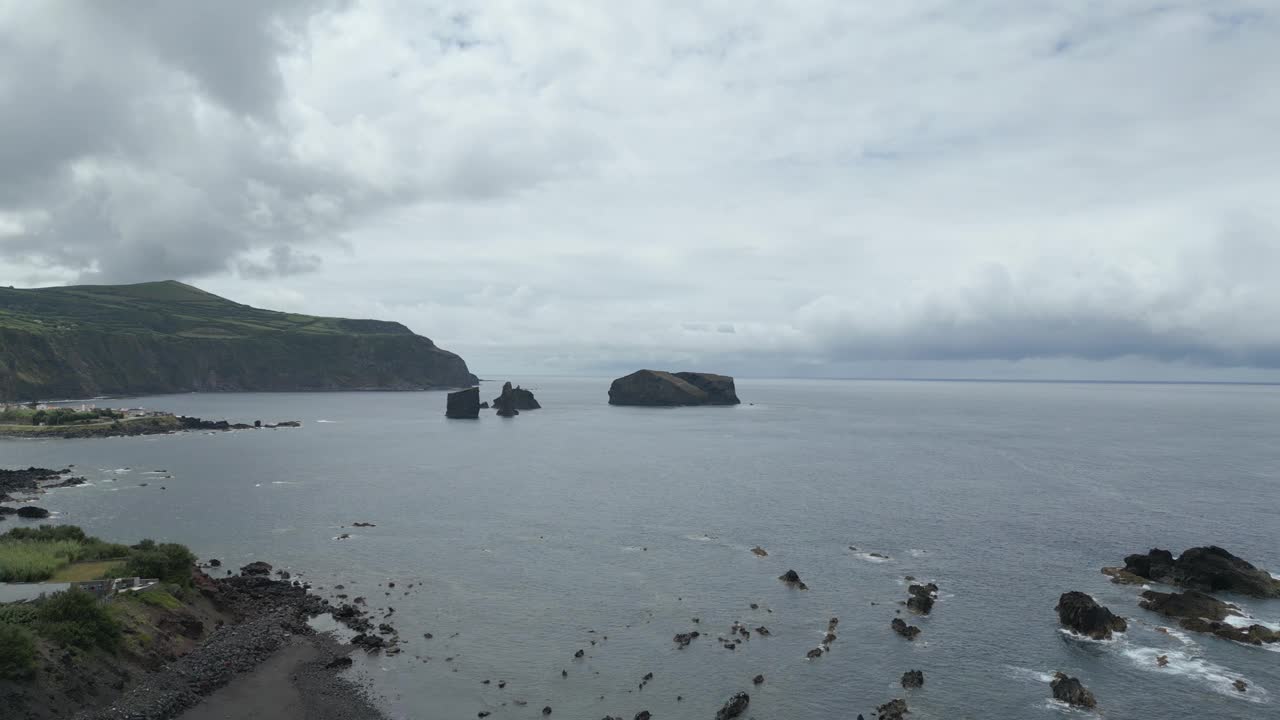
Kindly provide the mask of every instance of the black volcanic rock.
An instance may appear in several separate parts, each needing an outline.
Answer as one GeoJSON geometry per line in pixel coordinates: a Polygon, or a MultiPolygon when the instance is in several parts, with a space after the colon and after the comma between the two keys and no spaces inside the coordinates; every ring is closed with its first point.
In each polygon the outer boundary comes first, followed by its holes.
{"type": "Polygon", "coordinates": [[[906,603],[908,608],[919,614],[926,615],[930,613],[934,605],[938,589],[935,583],[930,583],[926,585],[914,584],[909,586],[908,591],[910,596],[906,603]]]}
{"type": "MultiPolygon", "coordinates": [[[[515,410],[522,411],[540,409],[541,406],[534,396],[532,392],[519,386],[511,387],[511,401],[515,410]]],[[[504,394],[493,400],[493,407],[500,409],[504,408],[506,389],[511,383],[507,383],[504,387],[504,394]]]]}
{"type": "Polygon", "coordinates": [[[245,577],[258,576],[269,576],[274,568],[270,564],[263,561],[255,561],[243,566],[240,570],[240,574],[245,577]]]}
{"type": "Polygon", "coordinates": [[[800,590],[807,590],[808,588],[806,584],[801,580],[798,574],[793,570],[790,569],[783,574],[779,578],[783,583],[800,590]]]}
{"type": "Polygon", "coordinates": [[[1059,671],[1050,685],[1055,699],[1076,707],[1092,708],[1096,706],[1096,701],[1092,693],[1084,687],[1078,679],[1069,677],[1059,671]]]}
{"type": "Polygon", "coordinates": [[[915,626],[909,625],[899,618],[894,618],[891,622],[891,627],[895,632],[909,640],[914,640],[921,632],[920,628],[915,626]]]}
{"type": "Polygon", "coordinates": [[[1186,630],[1212,634],[1227,640],[1246,644],[1257,645],[1280,642],[1280,634],[1263,625],[1257,624],[1241,627],[1224,621],[1229,617],[1242,615],[1237,607],[1195,590],[1189,590],[1183,593],[1164,593],[1153,591],[1142,592],[1141,607],[1166,616],[1180,619],[1179,625],[1186,630]]]}
{"type": "Polygon", "coordinates": [[[23,505],[17,509],[16,515],[21,518],[34,519],[43,519],[50,517],[50,512],[46,509],[31,505],[23,505]]]}
{"type": "Polygon", "coordinates": [[[1238,608],[1199,591],[1190,590],[1183,593],[1164,593],[1153,591],[1144,591],[1139,603],[1142,608],[1170,617],[1185,618],[1202,618],[1213,621],[1223,621],[1227,616],[1240,615],[1238,608]]]}
{"type": "Polygon", "coordinates": [[[1077,591],[1071,591],[1061,595],[1056,608],[1061,624],[1076,633],[1100,640],[1110,638],[1113,632],[1124,632],[1127,628],[1127,622],[1122,618],[1115,615],[1108,609],[1099,605],[1090,595],[1077,591]]]}
{"type": "Polygon", "coordinates": [[[1209,546],[1187,549],[1176,560],[1168,550],[1153,549],[1145,555],[1137,554],[1126,557],[1124,570],[1138,577],[1205,592],[1232,592],[1262,598],[1280,598],[1280,582],[1263,570],[1219,547],[1209,546]]]}
{"type": "Polygon", "coordinates": [[[729,699],[716,714],[716,720],[728,720],[739,717],[742,713],[746,711],[750,701],[749,695],[744,692],[738,692],[729,699]]]}
{"type": "Polygon", "coordinates": [[[919,688],[924,686],[924,676],[922,671],[918,670],[911,670],[904,673],[901,679],[901,684],[904,689],[919,688]]]}
{"type": "Polygon", "coordinates": [[[651,370],[641,370],[624,377],[614,380],[609,391],[609,403],[613,405],[656,406],[735,405],[739,403],[732,377],[714,374],[685,372],[675,373],[651,370]]]}
{"type": "Polygon", "coordinates": [[[479,417],[480,403],[478,386],[467,389],[449,393],[447,399],[446,417],[454,419],[475,419],[479,417]]]}
{"type": "Polygon", "coordinates": [[[501,396],[494,401],[493,405],[497,410],[496,415],[503,417],[513,417],[519,414],[519,410],[515,407],[514,390],[510,382],[504,383],[501,396]]]}

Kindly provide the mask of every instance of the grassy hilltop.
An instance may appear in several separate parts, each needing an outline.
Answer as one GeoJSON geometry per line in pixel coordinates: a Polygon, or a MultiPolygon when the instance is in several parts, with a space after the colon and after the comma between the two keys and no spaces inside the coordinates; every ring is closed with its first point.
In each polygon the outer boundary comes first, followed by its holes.
{"type": "Polygon", "coordinates": [[[462,359],[395,322],[318,317],[265,310],[237,303],[175,281],[120,286],[84,286],[25,289],[0,288],[0,398],[12,400],[162,392],[375,389],[412,389],[469,385],[475,381],[462,359]]]}

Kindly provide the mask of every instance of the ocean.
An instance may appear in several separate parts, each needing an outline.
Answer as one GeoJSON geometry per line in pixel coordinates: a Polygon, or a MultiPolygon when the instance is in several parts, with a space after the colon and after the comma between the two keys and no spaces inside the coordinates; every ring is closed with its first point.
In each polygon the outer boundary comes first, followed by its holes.
{"type": "MultiPolygon", "coordinates": [[[[301,420],[299,429],[89,440],[0,440],[0,467],[73,465],[91,484],[49,492],[38,503],[104,539],[179,541],[231,568],[262,558],[324,590],[364,596],[379,618],[392,606],[404,653],[361,658],[353,669],[395,718],[540,718],[545,705],[559,718],[631,717],[646,709],[656,718],[710,718],[732,693],[749,692],[751,717],[799,720],[852,719],[895,697],[907,699],[913,718],[1019,720],[1080,714],[1052,702],[1048,679],[1058,669],[1079,678],[1097,696],[1100,714],[1111,718],[1272,718],[1280,714],[1280,653],[1174,629],[1136,604],[1141,588],[1113,585],[1099,570],[1131,553],[1215,544],[1280,573],[1280,386],[738,380],[741,407],[663,409],[610,407],[607,378],[512,378],[533,390],[544,407],[513,419],[445,420],[445,393],[199,394],[128,399],[124,404],[234,421],[301,420]],[[1060,632],[1053,606],[1068,589],[1085,591],[1130,621],[1130,631],[1109,642],[1080,641],[1060,632]],[[906,613],[907,576],[938,583],[941,599],[927,618],[906,613]],[[835,616],[840,624],[830,653],[806,660],[835,616]],[[772,631],[724,648],[734,622],[772,631]],[[898,612],[923,632],[911,643],[889,630],[898,612]],[[898,679],[913,668],[925,672],[924,688],[903,691],[898,679]],[[792,590],[777,579],[790,568],[810,587],[792,590]],[[680,650],[672,636],[693,630],[704,635],[680,650]]],[[[1226,597],[1266,624],[1280,624],[1280,602],[1226,597]]],[[[500,383],[487,382],[481,397],[496,397],[500,383]]]]}

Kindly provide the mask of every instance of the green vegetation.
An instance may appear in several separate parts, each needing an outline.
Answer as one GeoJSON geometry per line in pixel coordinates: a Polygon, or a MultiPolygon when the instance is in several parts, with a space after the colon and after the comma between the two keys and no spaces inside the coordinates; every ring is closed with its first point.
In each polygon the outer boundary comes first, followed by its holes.
{"type": "Polygon", "coordinates": [[[0,622],[0,679],[17,679],[27,677],[34,670],[35,658],[35,645],[33,636],[29,630],[14,624],[0,622]]]}
{"type": "Polygon", "coordinates": [[[182,605],[181,601],[171,593],[163,589],[157,588],[153,588],[148,590],[136,593],[130,593],[129,597],[142,603],[148,605],[173,610],[179,609],[182,605]]]}
{"type": "Polygon", "coordinates": [[[84,591],[73,589],[54,594],[38,603],[34,627],[39,635],[63,645],[87,649],[97,647],[111,651],[119,645],[122,632],[120,625],[94,595],[84,591]]]}
{"type": "Polygon", "coordinates": [[[57,583],[82,582],[103,578],[122,576],[125,572],[125,561],[120,559],[112,560],[77,562],[62,568],[49,578],[48,582],[57,583]]]}
{"type": "Polygon", "coordinates": [[[15,528],[0,536],[0,582],[37,582],[50,579],[59,571],[73,563],[84,561],[97,561],[127,557],[131,551],[127,546],[105,542],[93,537],[87,537],[80,528],[73,526],[44,526],[37,528],[15,528]]]}
{"type": "Polygon", "coordinates": [[[66,582],[118,575],[154,578],[179,586],[190,585],[191,569],[196,559],[186,546],[174,543],[156,543],[151,540],[145,540],[132,547],[103,541],[86,535],[79,527],[43,525],[37,528],[15,528],[0,536],[0,582],[36,582],[57,578],[66,582]]]}
{"type": "Polygon", "coordinates": [[[144,540],[132,548],[125,567],[126,575],[148,578],[158,578],[163,582],[183,586],[189,585],[191,581],[191,569],[196,561],[194,554],[182,544],[170,543],[156,544],[150,540],[144,540]]]}
{"type": "Polygon", "coordinates": [[[0,287],[0,398],[19,399],[201,390],[281,390],[458,386],[476,382],[461,359],[395,322],[317,317],[264,310],[236,303],[175,281],[119,286],[90,286],[18,289],[0,287]]]}

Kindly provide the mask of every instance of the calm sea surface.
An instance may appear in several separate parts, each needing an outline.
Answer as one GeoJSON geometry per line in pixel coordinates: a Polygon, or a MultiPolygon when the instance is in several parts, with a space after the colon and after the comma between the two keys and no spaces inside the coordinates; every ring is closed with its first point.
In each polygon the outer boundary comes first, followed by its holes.
{"type": "MultiPolygon", "coordinates": [[[[39,503],[104,538],[176,540],[234,567],[260,557],[332,592],[338,582],[379,609],[392,607],[405,652],[357,664],[390,714],[399,718],[538,718],[547,704],[558,718],[593,719],[648,710],[657,718],[709,718],[734,691],[748,690],[754,718],[851,719],[894,697],[906,697],[915,718],[1024,720],[1071,714],[1049,701],[1048,675],[1059,669],[1082,678],[1108,718],[1274,718],[1280,716],[1280,653],[1183,632],[1159,633],[1160,618],[1137,607],[1138,588],[1114,586],[1098,570],[1132,552],[1215,543],[1280,574],[1280,387],[1221,386],[784,381],[739,381],[740,408],[610,408],[605,379],[528,379],[545,408],[510,420],[446,421],[444,393],[233,394],[148,397],[127,404],[237,421],[301,419],[302,429],[77,441],[0,441],[0,467],[73,465],[92,485],[50,492],[39,503]],[[1084,590],[1131,620],[1130,632],[1111,643],[1078,642],[1059,633],[1053,605],[1066,590],[1084,590]],[[906,595],[905,574],[938,582],[942,597],[914,644],[894,635],[888,626],[906,595]],[[716,641],[736,620],[773,631],[727,651],[716,641]],[[832,616],[841,618],[831,654],[806,661],[832,616]],[[904,692],[898,678],[909,668],[925,671],[925,688],[904,692]],[[791,567],[811,586],[807,593],[789,590],[776,577],[791,567]],[[678,651],[671,636],[695,629],[709,635],[678,651]],[[1250,685],[1243,695],[1230,686],[1240,677],[1250,685]]],[[[1280,602],[1230,598],[1264,623],[1280,623],[1280,602]]]]}

